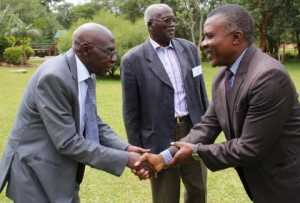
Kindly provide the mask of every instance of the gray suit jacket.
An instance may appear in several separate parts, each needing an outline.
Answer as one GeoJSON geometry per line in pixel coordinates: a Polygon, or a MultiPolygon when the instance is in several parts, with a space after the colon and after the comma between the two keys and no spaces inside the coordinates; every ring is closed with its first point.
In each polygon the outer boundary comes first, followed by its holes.
{"type": "Polygon", "coordinates": [[[250,47],[245,54],[242,60],[235,79],[233,88],[228,98],[226,98],[224,80],[225,82],[225,68],[221,69],[214,82],[212,91],[213,99],[201,123],[197,124],[183,141],[194,143],[198,143],[197,148],[200,156],[210,170],[216,171],[230,167],[235,167],[250,197],[257,203],[265,203],[270,202],[274,203],[295,202],[300,202],[300,106],[297,98],[298,96],[293,83],[281,64],[277,61],[254,47],[250,47]],[[213,144],[216,138],[221,131],[223,131],[227,140],[224,144],[213,144]]]}
{"type": "MultiPolygon", "coordinates": [[[[123,116],[128,138],[131,144],[151,149],[152,152],[159,153],[170,145],[175,132],[174,103],[174,90],[167,74],[151,43],[147,40],[142,44],[132,49],[123,57],[121,67],[121,75],[123,91],[123,116]]],[[[171,40],[179,60],[185,91],[186,91],[188,112],[193,124],[198,123],[206,110],[207,106],[207,99],[205,87],[202,75],[198,75],[197,77],[193,77],[192,72],[192,68],[199,65],[199,57],[196,47],[189,41],[176,38],[171,40]]]]}
{"type": "MultiPolygon", "coordinates": [[[[78,92],[77,69],[74,52],[70,50],[64,55],[60,55],[43,63],[33,76],[26,90],[16,119],[15,124],[9,139],[6,151],[0,165],[0,188],[2,190],[10,173],[11,167],[18,166],[23,168],[12,169],[18,172],[17,177],[8,179],[16,180],[20,180],[24,177],[28,182],[33,184],[37,183],[45,192],[49,202],[63,203],[72,202],[76,183],[76,174],[79,162],[95,168],[100,169],[115,175],[120,175],[127,163],[128,157],[128,153],[124,151],[128,145],[120,140],[110,127],[104,123],[98,117],[99,137],[101,144],[91,142],[78,134],[79,130],[79,113],[78,92]],[[25,173],[29,171],[30,177],[25,173]]],[[[31,187],[31,184],[20,181],[21,187],[31,187]]],[[[9,196],[13,199],[15,191],[8,191],[9,196]]],[[[35,202],[43,202],[43,200],[35,199],[35,202]]],[[[34,198],[36,194],[28,194],[34,198]]]]}

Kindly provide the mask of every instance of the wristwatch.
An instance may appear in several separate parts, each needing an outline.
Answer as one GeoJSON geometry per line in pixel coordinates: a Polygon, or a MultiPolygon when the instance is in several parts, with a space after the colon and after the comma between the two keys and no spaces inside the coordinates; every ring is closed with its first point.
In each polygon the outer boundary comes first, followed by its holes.
{"type": "Polygon", "coordinates": [[[197,144],[192,144],[192,155],[193,159],[197,160],[201,160],[197,151],[198,147],[197,148],[197,144]]]}
{"type": "Polygon", "coordinates": [[[197,145],[196,144],[192,144],[192,148],[193,154],[196,153],[197,153],[197,145]]]}

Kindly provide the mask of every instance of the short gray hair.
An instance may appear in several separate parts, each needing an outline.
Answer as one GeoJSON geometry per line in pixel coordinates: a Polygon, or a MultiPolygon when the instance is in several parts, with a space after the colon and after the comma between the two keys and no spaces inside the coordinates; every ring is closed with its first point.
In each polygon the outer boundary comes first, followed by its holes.
{"type": "Polygon", "coordinates": [[[144,13],[144,20],[146,27],[148,24],[148,23],[151,19],[157,10],[162,8],[166,8],[172,10],[172,8],[166,4],[160,3],[158,4],[153,4],[147,7],[144,13]]]}
{"type": "Polygon", "coordinates": [[[213,16],[216,15],[221,15],[225,17],[225,21],[229,24],[227,26],[231,28],[231,31],[235,30],[239,30],[243,32],[247,41],[249,45],[253,43],[255,41],[254,22],[253,18],[252,17],[247,10],[240,6],[235,4],[227,4],[222,6],[221,6],[213,10],[208,14],[208,18],[213,16]]]}

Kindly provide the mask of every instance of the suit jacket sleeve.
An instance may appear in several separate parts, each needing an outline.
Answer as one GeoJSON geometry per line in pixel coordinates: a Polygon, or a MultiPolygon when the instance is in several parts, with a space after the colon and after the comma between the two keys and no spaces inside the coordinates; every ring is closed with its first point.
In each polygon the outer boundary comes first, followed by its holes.
{"type": "Polygon", "coordinates": [[[122,60],[121,67],[122,92],[123,94],[123,117],[128,139],[130,144],[143,147],[142,146],[140,131],[140,108],[139,89],[135,73],[133,69],[133,67],[130,63],[128,58],[125,58],[122,60]]]}
{"type": "Polygon", "coordinates": [[[213,143],[221,131],[221,127],[220,126],[216,115],[213,101],[212,101],[209,106],[200,123],[195,124],[187,136],[181,139],[181,141],[187,142],[195,144],[200,143],[205,144],[209,144],[213,143]]]}
{"type": "Polygon", "coordinates": [[[117,149],[124,150],[126,150],[128,146],[128,143],[122,141],[116,133],[112,130],[110,126],[109,126],[101,120],[102,119],[98,116],[97,120],[98,120],[99,138],[100,142],[102,145],[117,149]]]}
{"type": "Polygon", "coordinates": [[[248,109],[241,135],[222,144],[211,144],[201,143],[197,145],[198,153],[206,164],[211,170],[218,170],[230,167],[245,166],[254,164],[258,161],[263,160],[271,151],[274,144],[278,139],[282,132],[283,126],[291,111],[293,104],[297,98],[294,93],[294,88],[288,75],[282,71],[273,69],[272,71],[269,71],[258,78],[253,84],[249,91],[248,109]]]}
{"type": "Polygon", "coordinates": [[[74,97],[69,90],[69,88],[61,78],[49,73],[48,75],[42,76],[38,82],[36,88],[36,95],[37,107],[45,126],[49,136],[58,152],[76,161],[80,162],[116,175],[121,175],[127,163],[128,157],[128,153],[124,151],[108,147],[92,142],[77,134],[74,117],[72,113],[72,106],[75,102],[73,101],[74,97]]]}

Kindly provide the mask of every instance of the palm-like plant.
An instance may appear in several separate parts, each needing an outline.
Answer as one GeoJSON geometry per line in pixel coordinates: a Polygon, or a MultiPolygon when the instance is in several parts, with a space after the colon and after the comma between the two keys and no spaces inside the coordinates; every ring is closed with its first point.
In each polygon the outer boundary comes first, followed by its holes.
{"type": "Polygon", "coordinates": [[[9,6],[7,6],[4,10],[0,11],[0,25],[2,29],[0,31],[0,36],[6,36],[12,47],[17,46],[21,46],[21,47],[23,51],[22,63],[26,63],[28,57],[26,53],[26,48],[27,50],[29,45],[30,46],[31,39],[40,35],[40,31],[36,29],[33,28],[31,24],[27,25],[11,10],[9,6]]]}

